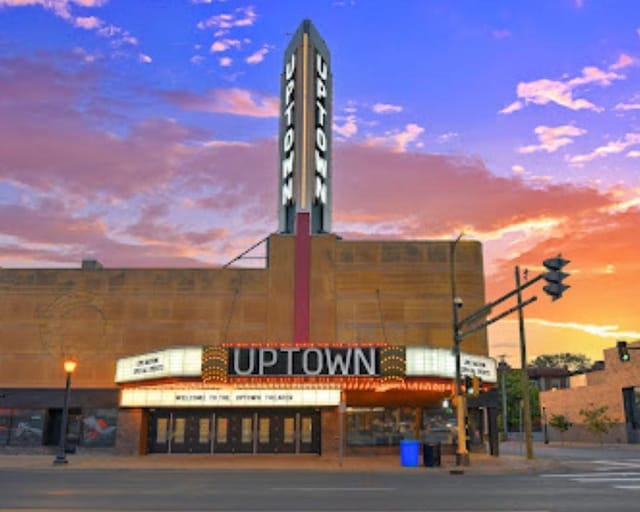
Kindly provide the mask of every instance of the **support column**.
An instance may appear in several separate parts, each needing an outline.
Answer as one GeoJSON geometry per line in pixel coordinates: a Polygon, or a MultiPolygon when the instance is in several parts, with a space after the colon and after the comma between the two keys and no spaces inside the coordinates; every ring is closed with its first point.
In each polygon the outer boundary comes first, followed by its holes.
{"type": "Polygon", "coordinates": [[[310,323],[310,294],[311,258],[310,214],[308,212],[297,212],[296,217],[295,257],[294,300],[294,342],[297,344],[309,343],[310,323]]]}

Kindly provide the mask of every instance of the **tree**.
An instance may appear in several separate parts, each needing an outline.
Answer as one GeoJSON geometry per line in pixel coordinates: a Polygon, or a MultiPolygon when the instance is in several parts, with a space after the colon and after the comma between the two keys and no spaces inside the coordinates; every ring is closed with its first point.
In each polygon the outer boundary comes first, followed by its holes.
{"type": "Polygon", "coordinates": [[[549,354],[541,355],[532,360],[530,364],[531,367],[544,368],[562,368],[566,367],[571,372],[588,370],[592,365],[590,358],[589,358],[583,354],[561,353],[556,354],[549,354]]]}
{"type": "MultiPolygon", "coordinates": [[[[522,390],[521,369],[515,369],[505,373],[505,382],[507,402],[507,422],[510,431],[520,427],[520,406],[523,395],[522,390]]],[[[533,425],[539,425],[540,421],[540,413],[539,392],[537,388],[530,386],[530,401],[532,420],[533,425]]],[[[500,394],[499,399],[502,404],[502,387],[498,388],[500,394]]]]}
{"type": "Polygon", "coordinates": [[[561,443],[564,444],[564,433],[568,431],[573,425],[564,415],[559,415],[553,414],[550,419],[549,424],[552,427],[556,429],[560,432],[561,439],[561,443]]]}
{"type": "Polygon", "coordinates": [[[592,433],[598,436],[602,445],[603,442],[603,438],[615,424],[615,421],[610,418],[606,413],[608,409],[608,406],[593,407],[591,403],[592,408],[588,409],[581,409],[580,414],[583,418],[587,430],[592,433]]]}

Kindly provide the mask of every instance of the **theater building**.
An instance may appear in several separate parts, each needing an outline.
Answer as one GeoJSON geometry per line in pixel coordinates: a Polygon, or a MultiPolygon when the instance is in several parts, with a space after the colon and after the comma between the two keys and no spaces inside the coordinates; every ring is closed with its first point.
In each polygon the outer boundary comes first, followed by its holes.
{"type": "MultiPolygon", "coordinates": [[[[65,378],[61,361],[72,355],[78,362],[72,379],[67,440],[80,451],[100,450],[124,454],[171,453],[297,453],[337,454],[342,446],[347,454],[393,452],[402,439],[440,440],[451,445],[455,431],[455,412],[442,404],[454,390],[455,362],[452,352],[452,288],[464,301],[464,311],[473,312],[485,304],[482,245],[475,241],[347,241],[334,234],[331,227],[331,133],[332,76],[329,49],[309,21],[303,21],[286,50],[281,78],[280,150],[277,165],[279,231],[267,237],[265,268],[141,269],[105,268],[96,261],[86,261],[77,269],[0,269],[0,452],[51,452],[60,434],[65,378]]],[[[488,355],[486,331],[482,328],[463,341],[462,375],[479,375],[486,390],[496,382],[496,364],[488,355]]],[[[489,434],[496,436],[494,407],[479,403],[469,411],[471,443],[489,434]]]]}

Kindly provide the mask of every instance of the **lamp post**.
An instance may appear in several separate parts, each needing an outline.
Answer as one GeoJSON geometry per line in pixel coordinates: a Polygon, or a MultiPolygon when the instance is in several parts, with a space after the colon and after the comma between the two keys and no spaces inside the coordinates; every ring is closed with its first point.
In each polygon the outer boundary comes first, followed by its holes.
{"type": "Polygon", "coordinates": [[[65,454],[65,445],[68,416],[68,406],[70,393],[71,377],[72,374],[76,368],[77,363],[74,359],[66,358],[63,365],[66,376],[66,385],[64,398],[63,409],[60,432],[58,450],[55,458],[53,462],[54,465],[65,464],[68,462],[65,454]]]}
{"type": "Polygon", "coordinates": [[[461,374],[460,345],[461,341],[458,316],[458,310],[462,305],[462,300],[457,296],[455,259],[456,253],[456,246],[465,233],[460,233],[450,247],[450,269],[452,312],[453,344],[453,349],[455,357],[456,402],[457,416],[457,429],[458,433],[457,438],[456,461],[457,466],[463,465],[465,466],[469,465],[469,456],[466,445],[466,398],[463,394],[461,388],[461,374]]]}
{"type": "Polygon", "coordinates": [[[549,444],[547,417],[546,411],[546,407],[542,405],[542,410],[543,428],[544,440],[544,444],[549,444]]]}

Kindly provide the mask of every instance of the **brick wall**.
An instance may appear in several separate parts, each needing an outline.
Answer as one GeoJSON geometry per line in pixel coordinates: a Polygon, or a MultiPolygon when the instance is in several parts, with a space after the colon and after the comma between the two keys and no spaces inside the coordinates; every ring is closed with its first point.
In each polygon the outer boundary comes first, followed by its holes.
{"type": "Polygon", "coordinates": [[[120,409],[118,416],[118,426],[115,452],[119,455],[138,455],[146,453],[146,434],[147,428],[145,422],[146,415],[142,409],[120,409]]]}
{"type": "MultiPolygon", "coordinates": [[[[269,238],[269,267],[261,269],[0,269],[0,386],[19,388],[44,387],[57,388],[63,381],[62,358],[70,354],[79,362],[73,377],[74,388],[112,388],[117,358],[179,345],[213,345],[224,342],[288,342],[293,340],[293,236],[273,235],[269,238]]],[[[355,342],[384,341],[401,345],[451,346],[451,306],[450,243],[441,241],[395,242],[346,242],[333,235],[320,235],[312,238],[311,313],[310,342],[355,342]]],[[[470,313],[485,303],[481,243],[460,241],[456,253],[456,280],[459,294],[466,301],[462,313],[470,313]]],[[[483,330],[465,339],[465,351],[487,355],[487,336],[483,330]]]]}

